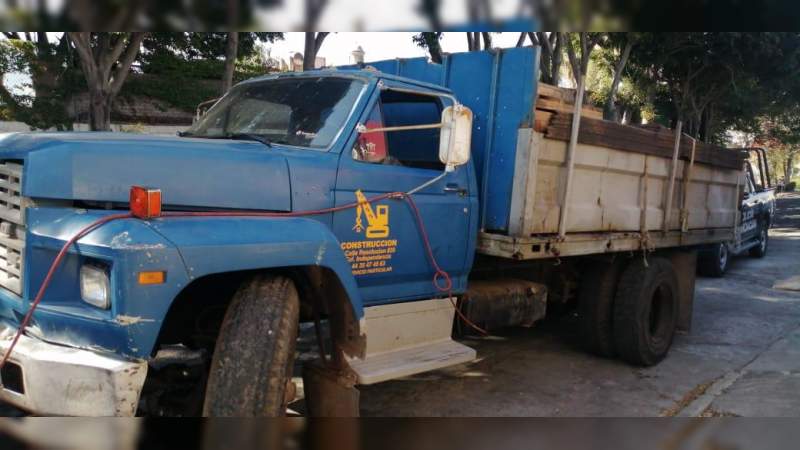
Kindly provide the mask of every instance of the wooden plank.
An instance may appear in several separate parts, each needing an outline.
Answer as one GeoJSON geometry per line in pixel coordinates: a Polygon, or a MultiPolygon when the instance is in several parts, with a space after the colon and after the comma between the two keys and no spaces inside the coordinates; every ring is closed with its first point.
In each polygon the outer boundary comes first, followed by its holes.
{"type": "MultiPolygon", "coordinates": [[[[605,121],[588,121],[582,122],[582,129],[606,136],[611,146],[615,145],[622,141],[626,143],[637,143],[642,145],[657,146],[669,151],[670,156],[673,143],[673,133],[653,132],[637,127],[633,127],[605,121]]],[[[698,142],[698,152],[700,159],[709,162],[721,161],[725,164],[740,164],[742,160],[739,152],[721,147],[698,142]]],[[[557,114],[551,121],[548,130],[553,129],[551,135],[555,138],[564,138],[554,133],[562,133],[569,128],[572,118],[566,118],[561,114],[557,114]]],[[[685,157],[690,157],[691,139],[684,136],[681,147],[685,157]]]]}
{"type": "MultiPolygon", "coordinates": [[[[536,102],[536,110],[543,110],[560,113],[571,113],[575,106],[555,99],[547,98],[543,98],[539,97],[536,102]]],[[[589,106],[585,106],[582,110],[582,117],[588,117],[594,119],[601,120],[603,115],[602,110],[589,106]]]]}
{"type": "Polygon", "coordinates": [[[535,113],[534,126],[534,130],[538,132],[544,133],[547,129],[551,119],[555,113],[548,111],[536,109],[535,113]]]}
{"type": "Polygon", "coordinates": [[[562,100],[569,103],[574,103],[575,98],[575,94],[574,90],[567,89],[544,83],[539,82],[538,85],[538,95],[542,97],[550,97],[562,100]]]}
{"type": "MultiPolygon", "coordinates": [[[[586,117],[581,123],[579,142],[587,144],[664,157],[671,158],[674,136],[671,132],[630,126],[586,117]]],[[[736,169],[741,168],[744,155],[740,152],[713,145],[698,142],[695,154],[695,162],[736,169]]],[[[552,116],[545,131],[546,138],[568,141],[572,121],[571,114],[559,112],[552,116]]],[[[681,159],[688,160],[691,156],[692,141],[689,137],[683,136],[681,144],[681,159]]]]}

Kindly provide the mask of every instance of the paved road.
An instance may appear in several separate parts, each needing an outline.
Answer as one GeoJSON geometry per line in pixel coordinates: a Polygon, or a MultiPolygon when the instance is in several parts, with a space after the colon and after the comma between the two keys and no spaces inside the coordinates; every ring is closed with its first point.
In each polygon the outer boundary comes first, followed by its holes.
{"type": "Polygon", "coordinates": [[[500,336],[470,342],[478,351],[480,360],[474,363],[436,372],[362,388],[362,414],[368,416],[653,416],[678,415],[749,416],[800,416],[800,292],[773,289],[774,282],[800,275],[800,194],[791,194],[779,199],[780,216],[770,234],[770,252],[764,260],[742,256],[733,261],[728,274],[722,279],[700,278],[697,283],[693,329],[690,334],[678,336],[669,357],[657,367],[643,369],[630,367],[620,362],[590,356],[577,349],[573,325],[567,319],[528,330],[516,330],[500,336]]]}
{"type": "MultiPolygon", "coordinates": [[[[790,416],[800,414],[800,292],[772,289],[775,283],[800,274],[800,194],[783,196],[779,201],[779,217],[771,236],[769,255],[761,260],[741,256],[733,261],[729,272],[724,279],[698,279],[693,330],[690,334],[678,336],[670,356],[657,367],[642,369],[630,367],[620,362],[590,356],[577,349],[573,325],[569,319],[542,324],[531,330],[514,330],[498,336],[467,342],[478,350],[479,361],[466,365],[362,388],[362,415],[367,416],[654,416],[677,415],[750,416],[790,416]]],[[[14,410],[0,406],[0,415],[14,414],[14,410]]]]}

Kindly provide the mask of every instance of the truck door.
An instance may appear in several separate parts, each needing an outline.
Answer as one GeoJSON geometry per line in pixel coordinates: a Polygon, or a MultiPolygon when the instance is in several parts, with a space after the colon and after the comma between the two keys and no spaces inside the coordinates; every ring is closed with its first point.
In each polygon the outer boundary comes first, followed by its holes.
{"type": "Polygon", "coordinates": [[[758,197],[753,180],[753,173],[749,166],[745,172],[744,195],[742,204],[740,230],[741,242],[745,243],[758,237],[759,233],[757,220],[758,214],[758,197]]]}
{"type": "MultiPolygon", "coordinates": [[[[365,303],[375,304],[407,299],[430,298],[438,294],[432,283],[434,271],[426,255],[420,233],[411,210],[405,201],[390,199],[366,206],[335,213],[333,223],[335,232],[349,261],[365,303]]],[[[335,199],[337,205],[396,191],[406,192],[427,182],[442,174],[445,169],[438,159],[439,129],[384,132],[358,134],[353,145],[341,153],[335,199]]],[[[474,235],[470,228],[477,226],[469,220],[475,213],[477,200],[470,165],[464,165],[414,195],[427,231],[432,248],[440,265],[452,278],[454,291],[465,288],[467,272],[472,258],[471,252],[474,235]]],[[[384,90],[360,121],[368,128],[439,123],[443,101],[437,97],[384,90]]]]}

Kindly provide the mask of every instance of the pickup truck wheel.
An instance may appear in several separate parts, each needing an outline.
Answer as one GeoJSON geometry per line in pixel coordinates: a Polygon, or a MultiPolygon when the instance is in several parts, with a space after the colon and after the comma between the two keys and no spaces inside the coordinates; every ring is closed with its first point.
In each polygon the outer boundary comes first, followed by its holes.
{"type": "Polygon", "coordinates": [[[759,242],[756,246],[750,249],[749,254],[754,257],[759,258],[766,256],[768,248],[768,244],[769,238],[768,233],[768,229],[766,224],[762,224],[760,231],[759,242]]]}
{"type": "Polygon", "coordinates": [[[617,354],[625,361],[631,364],[643,366],[655,365],[665,357],[672,343],[677,323],[679,296],[677,277],[671,264],[668,260],[656,257],[650,259],[647,266],[641,261],[633,261],[622,273],[617,290],[614,306],[614,338],[617,354]]]}
{"type": "Polygon", "coordinates": [[[611,357],[615,355],[613,332],[613,306],[618,283],[622,267],[621,262],[616,261],[611,263],[597,263],[587,267],[579,288],[578,299],[578,313],[580,333],[583,346],[588,351],[601,357],[611,357]]]}
{"type": "Polygon", "coordinates": [[[299,308],[299,298],[294,283],[286,277],[261,274],[255,276],[243,283],[234,296],[223,320],[211,364],[203,411],[204,416],[283,416],[286,409],[285,390],[292,373],[298,328],[299,308]]]}
{"type": "Polygon", "coordinates": [[[698,261],[698,271],[703,275],[711,277],[722,277],[727,269],[730,258],[730,255],[727,243],[717,243],[709,250],[703,251],[701,256],[698,261]]]}

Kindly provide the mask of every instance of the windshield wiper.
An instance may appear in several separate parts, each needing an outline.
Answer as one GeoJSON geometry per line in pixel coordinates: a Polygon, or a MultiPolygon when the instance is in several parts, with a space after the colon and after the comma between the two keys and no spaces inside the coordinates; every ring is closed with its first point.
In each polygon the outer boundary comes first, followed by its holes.
{"type": "Polygon", "coordinates": [[[219,135],[207,135],[197,134],[186,131],[177,132],[179,137],[192,137],[204,139],[226,139],[247,140],[259,142],[271,148],[273,143],[268,139],[260,135],[252,133],[243,133],[239,132],[235,133],[230,133],[219,135]]]}
{"type": "Polygon", "coordinates": [[[255,141],[262,143],[268,147],[272,147],[272,144],[270,140],[260,135],[251,133],[229,133],[221,137],[229,139],[250,140],[255,141]]]}

